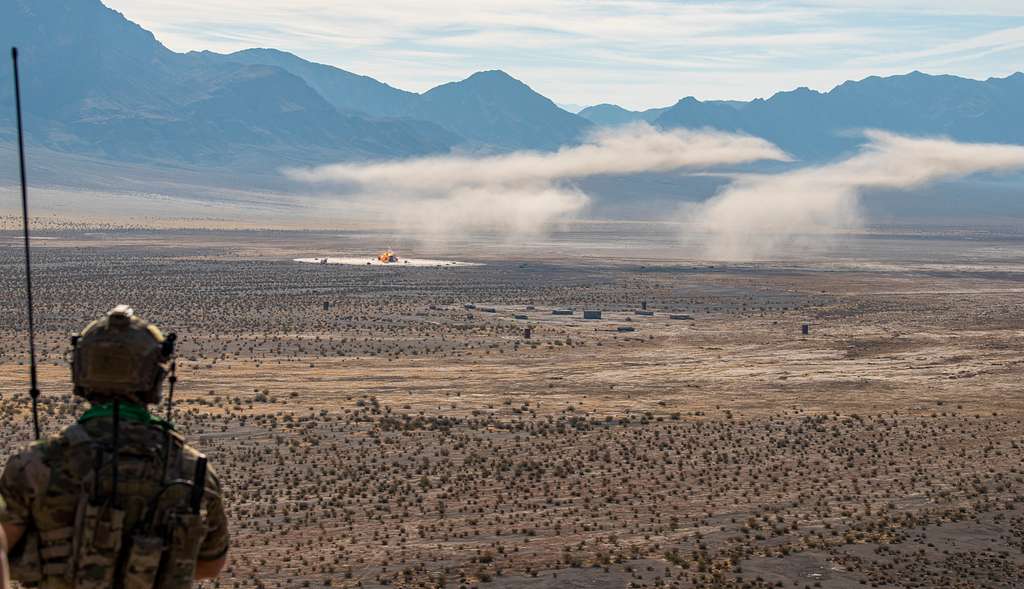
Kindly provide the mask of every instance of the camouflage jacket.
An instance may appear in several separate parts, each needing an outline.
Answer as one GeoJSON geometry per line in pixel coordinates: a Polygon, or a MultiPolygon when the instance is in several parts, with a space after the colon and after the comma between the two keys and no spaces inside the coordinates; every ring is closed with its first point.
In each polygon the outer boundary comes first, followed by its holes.
{"type": "Polygon", "coordinates": [[[29,551],[28,557],[11,559],[15,579],[49,589],[81,589],[117,586],[174,588],[191,586],[196,560],[216,560],[225,555],[230,541],[217,475],[209,468],[198,516],[187,512],[193,476],[200,453],[186,444],[181,436],[143,419],[122,420],[119,437],[117,501],[112,501],[112,418],[100,415],[73,425],[54,437],[36,443],[10,459],[0,480],[0,495],[6,503],[0,521],[27,528],[26,537],[12,554],[29,551]],[[17,566],[18,559],[30,564],[27,573],[25,565],[17,566]]]}

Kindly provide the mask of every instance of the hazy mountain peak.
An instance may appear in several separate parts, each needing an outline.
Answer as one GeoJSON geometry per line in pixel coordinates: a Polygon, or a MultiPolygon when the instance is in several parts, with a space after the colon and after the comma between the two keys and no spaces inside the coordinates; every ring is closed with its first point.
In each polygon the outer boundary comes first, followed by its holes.
{"type": "Polygon", "coordinates": [[[490,70],[477,72],[463,80],[440,85],[421,95],[397,89],[369,77],[356,74],[331,66],[310,62],[288,53],[275,50],[251,49],[221,57],[243,63],[277,66],[299,77],[340,110],[363,112],[377,116],[414,118],[440,125],[476,143],[477,147],[509,149],[554,149],[566,142],[574,141],[590,123],[563,110],[502,70],[490,70]]]}
{"type": "Polygon", "coordinates": [[[786,100],[813,101],[823,94],[818,91],[805,86],[801,86],[792,90],[778,92],[767,100],[786,101],[786,100]]]}
{"type": "Polygon", "coordinates": [[[556,149],[562,145],[577,142],[591,123],[585,119],[561,109],[549,99],[532,90],[529,86],[500,70],[489,70],[475,73],[464,80],[440,85],[426,92],[410,111],[411,116],[436,122],[474,141],[504,149],[556,149]]]}
{"type": "Polygon", "coordinates": [[[667,108],[655,108],[642,111],[632,111],[615,104],[603,103],[582,109],[578,115],[596,124],[604,126],[615,126],[643,121],[652,122],[667,108]]]}
{"type": "Polygon", "coordinates": [[[407,112],[412,101],[416,100],[416,94],[395,88],[370,77],[353,73],[333,66],[309,61],[291,53],[269,48],[251,48],[223,56],[224,59],[246,64],[258,64],[279,67],[301,78],[336,108],[342,111],[358,112],[380,117],[393,117],[402,116],[407,112]]]}
{"type": "Polygon", "coordinates": [[[294,59],[301,59],[293,53],[275,48],[261,47],[254,47],[237,51],[228,55],[235,56],[249,54],[266,54],[294,59]]]}
{"type": "Polygon", "coordinates": [[[609,103],[599,103],[591,106],[587,106],[586,109],[598,110],[602,110],[609,109],[619,111],[625,111],[629,112],[628,109],[615,104],[609,103]]]}
{"type": "Polygon", "coordinates": [[[114,50],[131,51],[139,58],[157,54],[164,56],[171,54],[155,37],[152,33],[126,18],[122,13],[107,7],[98,0],[8,0],[4,9],[4,18],[0,19],[0,35],[4,40],[5,45],[16,45],[26,55],[36,52],[47,52],[86,42],[92,44],[87,55],[108,58],[116,57],[104,53],[114,50]]]}
{"type": "MultiPolygon", "coordinates": [[[[209,165],[277,166],[296,161],[311,162],[349,158],[411,155],[449,150],[459,139],[436,125],[417,122],[372,122],[359,115],[341,113],[301,77],[273,62],[308,63],[282,51],[260,51],[267,64],[205,52],[181,54],[168,50],[149,32],[95,0],[8,0],[0,25],[0,38],[19,46],[25,58],[23,89],[31,139],[51,149],[119,160],[183,161],[209,165]]],[[[9,125],[9,119],[0,116],[0,125],[9,125]]]]}
{"type": "Polygon", "coordinates": [[[476,72],[469,76],[465,81],[475,80],[482,81],[492,80],[497,81],[510,81],[519,83],[523,83],[502,70],[498,69],[492,70],[484,70],[476,72]]]}
{"type": "Polygon", "coordinates": [[[531,94],[548,102],[555,106],[550,100],[533,91],[528,85],[501,70],[487,70],[477,72],[460,81],[442,84],[431,89],[423,95],[427,97],[452,92],[479,91],[514,92],[524,95],[531,94]]]}
{"type": "MultiPolygon", "coordinates": [[[[272,48],[252,48],[226,55],[205,51],[181,54],[168,50],[149,32],[96,0],[6,0],[0,37],[22,49],[27,67],[22,84],[34,139],[54,149],[124,159],[148,158],[212,163],[259,157],[271,160],[382,157],[443,152],[462,140],[467,148],[484,150],[553,149],[580,141],[592,124],[615,125],[644,120],[663,127],[713,128],[761,136],[804,160],[829,159],[858,147],[858,129],[877,128],[910,134],[943,135],[966,141],[1024,143],[1024,72],[982,81],[919,72],[845,82],[824,93],[803,87],[748,102],[701,100],[689,95],[670,107],[636,112],[611,104],[596,104],[573,115],[501,69],[484,70],[416,95],[377,80],[272,48]]],[[[11,128],[10,108],[0,111],[0,127],[11,128]]],[[[0,93],[0,103],[9,104],[11,95],[0,93]]],[[[0,68],[0,82],[11,75],[0,68]]]]}
{"type": "Polygon", "coordinates": [[[659,117],[656,123],[663,127],[714,128],[751,134],[770,140],[789,152],[805,160],[831,159],[856,149],[863,141],[857,130],[875,128],[915,135],[947,135],[959,140],[1024,144],[1024,129],[1017,122],[1024,117],[1024,86],[1017,81],[1024,81],[1024,76],[982,81],[946,75],[931,75],[918,71],[905,74],[885,77],[870,76],[858,81],[847,81],[824,93],[802,87],[786,92],[780,92],[765,100],[755,100],[738,107],[683,99],[659,117]]]}

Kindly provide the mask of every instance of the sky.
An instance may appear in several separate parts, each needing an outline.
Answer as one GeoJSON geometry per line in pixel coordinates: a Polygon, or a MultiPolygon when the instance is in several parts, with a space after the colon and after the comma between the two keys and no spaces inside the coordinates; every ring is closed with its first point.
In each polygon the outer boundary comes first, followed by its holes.
{"type": "Polygon", "coordinates": [[[502,69],[562,105],[588,105],[607,102],[634,109],[668,106],[683,98],[747,100],[802,86],[825,91],[849,79],[920,71],[981,79],[1005,76],[1024,68],[1024,0],[734,0],[714,1],[624,0],[434,0],[430,2],[403,0],[102,0],[152,32],[173,51],[208,50],[227,52],[252,47],[271,47],[378,79],[397,87],[418,92],[486,69],[502,69]]]}

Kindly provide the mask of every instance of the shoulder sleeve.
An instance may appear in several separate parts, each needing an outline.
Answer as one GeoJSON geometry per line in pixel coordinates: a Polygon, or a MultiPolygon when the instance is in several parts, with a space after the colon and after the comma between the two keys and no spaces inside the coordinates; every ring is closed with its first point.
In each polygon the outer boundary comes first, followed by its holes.
{"type": "Polygon", "coordinates": [[[35,499],[44,493],[49,479],[49,469],[43,461],[42,448],[38,443],[10,458],[0,478],[0,523],[12,524],[18,526],[28,526],[31,522],[31,509],[35,499]]]}
{"type": "Polygon", "coordinates": [[[198,558],[207,561],[219,559],[227,553],[230,542],[227,519],[223,505],[222,492],[219,478],[212,467],[208,467],[205,494],[205,504],[207,515],[207,532],[200,547],[198,558]]]}

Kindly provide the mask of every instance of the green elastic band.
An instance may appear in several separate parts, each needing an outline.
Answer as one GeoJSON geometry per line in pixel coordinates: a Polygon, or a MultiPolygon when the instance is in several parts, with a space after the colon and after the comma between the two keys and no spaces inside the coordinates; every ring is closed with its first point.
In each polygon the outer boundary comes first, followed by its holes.
{"type": "MultiPolygon", "coordinates": [[[[146,425],[154,425],[160,427],[166,427],[173,430],[174,428],[173,424],[150,414],[144,406],[125,402],[121,402],[120,407],[120,418],[129,421],[139,423],[146,425]]],[[[89,420],[104,417],[113,417],[114,402],[100,404],[94,405],[79,418],[78,422],[83,423],[89,420]]]]}

